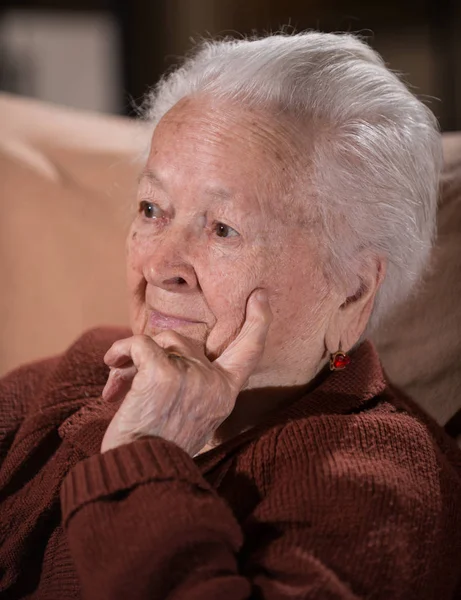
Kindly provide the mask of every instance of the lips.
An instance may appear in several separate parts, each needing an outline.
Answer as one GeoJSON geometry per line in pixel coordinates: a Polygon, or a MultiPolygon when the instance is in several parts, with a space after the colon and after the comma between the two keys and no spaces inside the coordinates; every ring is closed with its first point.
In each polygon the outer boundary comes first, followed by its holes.
{"type": "Polygon", "coordinates": [[[158,311],[152,310],[150,314],[149,321],[152,326],[165,329],[196,324],[201,322],[180,317],[165,314],[158,311]]]}

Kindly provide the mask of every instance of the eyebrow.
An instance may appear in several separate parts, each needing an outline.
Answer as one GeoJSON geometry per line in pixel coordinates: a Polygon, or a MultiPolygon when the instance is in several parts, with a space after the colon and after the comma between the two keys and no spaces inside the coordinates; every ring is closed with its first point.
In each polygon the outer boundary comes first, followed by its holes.
{"type": "MultiPolygon", "coordinates": [[[[208,186],[204,191],[206,195],[218,200],[229,200],[234,197],[234,194],[229,190],[223,187],[217,186],[208,186]]],[[[138,184],[140,184],[143,179],[147,179],[166,193],[165,187],[162,181],[152,170],[147,169],[142,171],[138,177],[138,184]]]]}
{"type": "Polygon", "coordinates": [[[149,180],[160,187],[164,188],[163,187],[161,180],[159,179],[153,171],[145,169],[140,174],[137,179],[138,184],[140,184],[143,179],[147,179],[149,180]]]}

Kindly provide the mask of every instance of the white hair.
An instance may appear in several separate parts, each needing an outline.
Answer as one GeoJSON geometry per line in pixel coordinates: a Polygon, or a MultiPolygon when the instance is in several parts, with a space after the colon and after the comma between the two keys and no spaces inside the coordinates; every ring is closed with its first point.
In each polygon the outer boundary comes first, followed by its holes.
{"type": "Polygon", "coordinates": [[[150,93],[144,108],[146,117],[154,126],[180,99],[205,93],[272,111],[292,114],[300,121],[299,136],[305,136],[308,172],[299,179],[305,182],[307,174],[310,191],[303,190],[309,201],[305,211],[316,210],[316,220],[320,219],[323,244],[327,255],[325,269],[335,281],[344,285],[356,281],[365,255],[387,258],[387,276],[378,293],[367,331],[371,331],[392,306],[404,300],[421,279],[435,235],[437,196],[442,159],[441,138],[435,117],[386,66],[378,54],[355,35],[306,32],[293,35],[278,34],[260,38],[204,41],[181,67],[164,76],[150,93]],[[302,124],[309,124],[308,134],[302,124]]]}

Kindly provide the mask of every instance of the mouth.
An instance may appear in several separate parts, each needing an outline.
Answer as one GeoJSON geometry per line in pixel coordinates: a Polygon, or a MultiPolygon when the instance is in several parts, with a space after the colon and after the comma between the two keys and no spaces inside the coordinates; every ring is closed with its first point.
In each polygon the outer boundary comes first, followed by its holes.
{"type": "Polygon", "coordinates": [[[191,325],[195,325],[202,322],[186,319],[179,317],[165,314],[158,311],[152,310],[149,317],[149,322],[150,326],[163,329],[171,329],[177,327],[191,325]]]}

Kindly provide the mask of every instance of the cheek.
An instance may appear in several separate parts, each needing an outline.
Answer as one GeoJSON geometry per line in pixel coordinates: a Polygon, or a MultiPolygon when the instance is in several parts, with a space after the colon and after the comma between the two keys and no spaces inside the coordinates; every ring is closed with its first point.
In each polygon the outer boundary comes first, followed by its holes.
{"type": "Polygon", "coordinates": [[[213,265],[209,264],[207,269],[203,271],[203,276],[199,274],[200,284],[206,301],[216,320],[215,324],[208,337],[206,346],[209,358],[219,356],[222,352],[237,336],[244,322],[247,300],[252,291],[261,284],[261,273],[256,264],[243,259],[239,261],[222,261],[213,265]]]}
{"type": "Polygon", "coordinates": [[[249,295],[254,288],[261,284],[261,280],[264,273],[265,265],[264,257],[257,249],[248,247],[238,251],[219,248],[207,247],[197,258],[195,266],[199,283],[206,300],[214,314],[221,317],[237,312],[240,316],[244,310],[246,301],[249,295]]]}
{"type": "Polygon", "coordinates": [[[316,261],[313,253],[293,251],[288,258],[282,255],[276,271],[272,274],[274,285],[270,299],[273,316],[273,322],[271,328],[271,334],[275,344],[283,344],[300,336],[305,338],[312,337],[321,328],[325,318],[326,304],[325,300],[328,296],[328,288],[325,278],[316,265],[316,261]]]}
{"type": "Polygon", "coordinates": [[[143,328],[144,310],[143,312],[145,289],[145,282],[142,271],[143,257],[147,251],[145,242],[139,234],[139,232],[132,227],[127,238],[126,245],[126,279],[129,303],[130,323],[134,333],[140,333],[143,328]]]}
{"type": "Polygon", "coordinates": [[[199,281],[205,300],[216,319],[216,327],[222,330],[226,330],[228,334],[239,328],[245,315],[246,301],[252,290],[257,284],[257,277],[256,272],[243,269],[241,263],[237,268],[234,260],[228,264],[210,265],[208,269],[198,272],[199,281]]]}
{"type": "Polygon", "coordinates": [[[144,238],[134,225],[131,228],[126,241],[125,252],[126,250],[126,265],[127,277],[129,285],[134,281],[138,281],[142,276],[143,259],[147,255],[148,249],[148,240],[144,238]]]}

